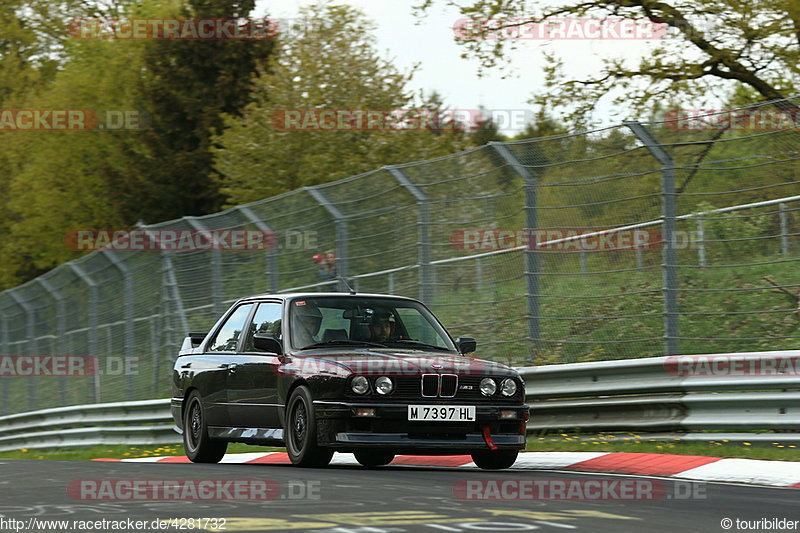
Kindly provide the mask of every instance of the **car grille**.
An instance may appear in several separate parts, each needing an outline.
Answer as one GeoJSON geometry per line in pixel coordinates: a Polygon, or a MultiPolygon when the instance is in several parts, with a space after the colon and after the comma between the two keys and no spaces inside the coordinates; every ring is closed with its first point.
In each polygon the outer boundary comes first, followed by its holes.
{"type": "Polygon", "coordinates": [[[392,402],[399,401],[423,401],[450,400],[476,402],[520,402],[521,390],[512,398],[506,398],[498,394],[488,397],[481,394],[479,384],[483,376],[458,376],[454,374],[441,374],[441,389],[439,389],[439,374],[426,374],[422,376],[392,376],[395,386],[394,392],[387,396],[380,396],[373,393],[363,396],[354,394],[348,384],[346,393],[349,398],[362,400],[380,398],[384,401],[392,402]]]}

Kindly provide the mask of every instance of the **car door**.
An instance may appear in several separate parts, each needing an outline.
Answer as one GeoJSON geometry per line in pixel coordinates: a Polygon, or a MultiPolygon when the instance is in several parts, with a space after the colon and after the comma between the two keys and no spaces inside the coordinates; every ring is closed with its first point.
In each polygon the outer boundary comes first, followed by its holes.
{"type": "Polygon", "coordinates": [[[227,390],[229,373],[236,368],[237,362],[239,341],[248,319],[254,307],[254,303],[244,303],[232,310],[224,321],[217,329],[207,344],[203,354],[196,360],[192,358],[192,371],[196,372],[193,383],[198,386],[204,399],[205,406],[207,411],[206,415],[209,426],[230,427],[229,395],[227,390]]]}
{"type": "Polygon", "coordinates": [[[228,373],[227,381],[228,397],[228,407],[232,426],[244,428],[280,428],[278,412],[282,406],[278,404],[277,385],[277,372],[280,362],[278,354],[264,352],[254,347],[253,338],[254,333],[271,333],[281,338],[281,325],[282,305],[280,301],[265,301],[259,303],[250,321],[247,335],[244,339],[241,352],[237,358],[237,366],[228,373]]]}

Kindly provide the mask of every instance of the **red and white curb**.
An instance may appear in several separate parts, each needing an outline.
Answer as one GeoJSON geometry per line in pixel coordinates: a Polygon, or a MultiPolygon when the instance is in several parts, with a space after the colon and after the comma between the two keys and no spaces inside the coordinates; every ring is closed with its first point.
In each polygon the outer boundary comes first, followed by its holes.
{"type": "MultiPolygon", "coordinates": [[[[583,472],[612,473],[680,478],[692,480],[744,483],[793,488],[800,488],[800,462],[778,461],[641,453],[563,452],[529,452],[520,454],[515,464],[511,468],[515,470],[562,470],[583,472]]],[[[468,455],[431,456],[399,455],[389,465],[452,467],[470,469],[478,469],[468,455]]],[[[291,464],[285,452],[251,453],[226,454],[220,462],[231,464],[291,464]]],[[[184,463],[191,462],[184,456],[169,456],[126,459],[94,459],[95,461],[132,462],[184,463]]],[[[360,465],[351,453],[335,453],[330,465],[356,466],[360,465]]]]}

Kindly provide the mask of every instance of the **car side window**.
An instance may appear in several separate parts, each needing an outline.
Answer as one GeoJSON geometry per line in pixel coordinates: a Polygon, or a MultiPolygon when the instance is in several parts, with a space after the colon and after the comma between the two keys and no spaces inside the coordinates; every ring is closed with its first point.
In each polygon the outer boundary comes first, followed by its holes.
{"type": "Polygon", "coordinates": [[[245,304],[240,306],[232,313],[219,330],[208,349],[210,352],[224,352],[235,351],[240,337],[244,330],[245,322],[252,308],[253,304],[245,304]]]}
{"type": "Polygon", "coordinates": [[[259,304],[249,328],[249,333],[245,341],[244,352],[261,352],[264,351],[254,347],[253,335],[257,333],[265,333],[272,334],[279,338],[281,337],[281,326],[282,304],[277,302],[265,302],[259,304]]]}

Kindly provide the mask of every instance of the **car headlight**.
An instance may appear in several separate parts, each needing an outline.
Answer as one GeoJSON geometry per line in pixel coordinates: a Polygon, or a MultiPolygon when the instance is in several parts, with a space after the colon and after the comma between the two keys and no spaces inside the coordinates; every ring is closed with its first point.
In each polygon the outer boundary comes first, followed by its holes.
{"type": "Polygon", "coordinates": [[[369,390],[369,383],[366,377],[362,376],[357,376],[352,380],[351,385],[352,391],[360,395],[367,393],[369,390]]]}
{"type": "Polygon", "coordinates": [[[502,395],[509,397],[513,396],[517,391],[517,387],[516,383],[513,379],[509,378],[503,381],[501,385],[501,391],[502,395]]]}
{"type": "Polygon", "coordinates": [[[393,382],[389,377],[383,376],[376,379],[375,384],[375,388],[378,393],[384,395],[389,394],[393,389],[393,382]]]}
{"type": "Polygon", "coordinates": [[[497,385],[494,379],[486,377],[482,379],[479,386],[482,394],[486,396],[490,396],[494,394],[497,389],[497,385]]]}

